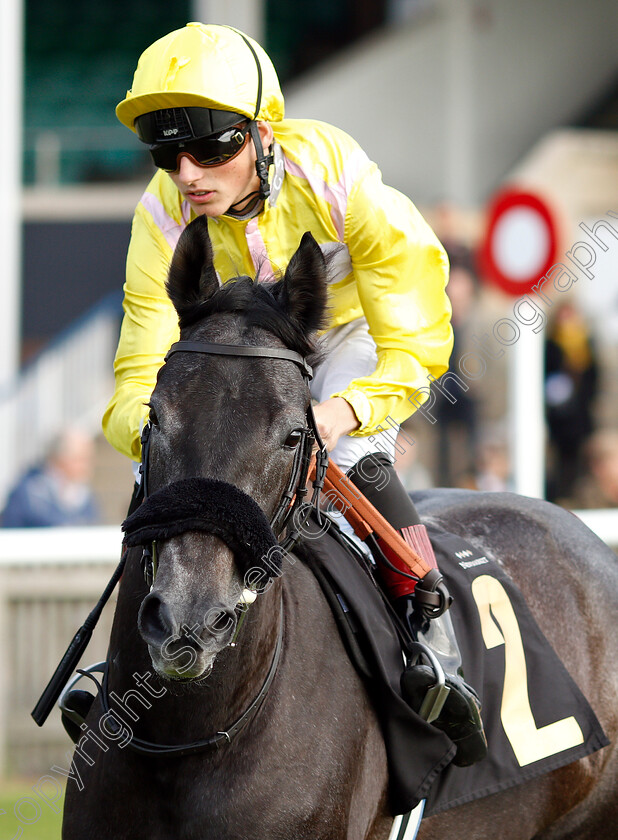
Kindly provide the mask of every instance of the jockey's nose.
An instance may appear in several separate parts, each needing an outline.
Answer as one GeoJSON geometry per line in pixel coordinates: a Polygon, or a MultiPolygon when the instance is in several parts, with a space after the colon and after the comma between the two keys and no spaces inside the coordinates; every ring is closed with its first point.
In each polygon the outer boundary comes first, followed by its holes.
{"type": "Polygon", "coordinates": [[[190,184],[199,180],[203,173],[204,168],[195,162],[192,158],[185,154],[181,154],[178,159],[178,174],[180,181],[184,184],[190,184]]]}

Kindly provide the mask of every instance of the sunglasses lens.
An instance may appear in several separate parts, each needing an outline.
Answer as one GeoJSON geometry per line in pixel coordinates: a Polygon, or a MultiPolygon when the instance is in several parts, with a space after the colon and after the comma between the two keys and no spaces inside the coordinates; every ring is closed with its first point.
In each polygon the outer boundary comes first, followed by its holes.
{"type": "Polygon", "coordinates": [[[190,156],[199,164],[205,166],[215,166],[223,164],[237,155],[244,147],[248,135],[249,125],[242,128],[234,127],[225,130],[216,135],[175,143],[167,143],[149,147],[151,156],[155,166],[169,172],[175,172],[178,168],[178,155],[185,154],[190,156]]]}
{"type": "Polygon", "coordinates": [[[156,167],[172,173],[177,167],[177,159],[180,151],[177,144],[172,144],[150,149],[151,157],[156,167]]]}

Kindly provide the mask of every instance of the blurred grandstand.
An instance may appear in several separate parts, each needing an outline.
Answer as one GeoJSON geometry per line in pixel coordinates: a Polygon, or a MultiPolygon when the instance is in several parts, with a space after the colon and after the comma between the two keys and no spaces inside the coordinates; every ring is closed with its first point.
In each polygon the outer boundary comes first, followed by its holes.
{"type": "MultiPolygon", "coordinates": [[[[162,0],[125,0],[121,8],[112,0],[95,3],[46,2],[42,0],[26,0],[26,34],[24,179],[25,185],[121,181],[146,175],[150,170],[149,157],[114,118],[114,108],[130,84],[138,55],[155,39],[192,19],[202,19],[201,13],[217,5],[179,0],[173,4],[162,0]]],[[[318,0],[290,3],[286,0],[271,0],[263,5],[265,45],[274,60],[283,84],[386,21],[389,4],[383,0],[358,0],[353,5],[345,0],[318,0]]]]}

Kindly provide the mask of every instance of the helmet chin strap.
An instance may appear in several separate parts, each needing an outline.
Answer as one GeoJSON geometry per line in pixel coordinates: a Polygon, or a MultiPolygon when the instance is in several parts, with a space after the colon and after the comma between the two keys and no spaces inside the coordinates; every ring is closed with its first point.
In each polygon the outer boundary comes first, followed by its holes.
{"type": "Polygon", "coordinates": [[[257,192],[257,200],[254,204],[248,201],[253,197],[253,193],[229,208],[227,212],[239,218],[245,218],[254,214],[258,203],[268,198],[270,194],[269,173],[269,167],[274,161],[273,153],[265,156],[257,123],[256,121],[260,112],[262,100],[262,86],[263,82],[261,65],[255,50],[251,43],[244,34],[233,27],[227,27],[238,33],[252,54],[256,64],[257,78],[256,105],[254,115],[249,125],[250,133],[256,153],[256,171],[259,181],[259,188],[257,192]],[[243,209],[234,209],[239,207],[243,209]]]}
{"type": "Polygon", "coordinates": [[[261,138],[257,123],[254,119],[250,124],[250,132],[256,152],[256,172],[260,181],[259,192],[260,199],[265,199],[270,195],[269,172],[269,168],[274,159],[272,153],[267,155],[264,154],[261,138]]]}
{"type": "Polygon", "coordinates": [[[272,152],[265,156],[257,124],[254,120],[250,122],[250,132],[256,152],[256,171],[259,181],[259,188],[245,196],[239,201],[229,207],[225,214],[240,219],[251,218],[256,212],[258,205],[270,196],[269,167],[274,163],[274,156],[272,152]]]}

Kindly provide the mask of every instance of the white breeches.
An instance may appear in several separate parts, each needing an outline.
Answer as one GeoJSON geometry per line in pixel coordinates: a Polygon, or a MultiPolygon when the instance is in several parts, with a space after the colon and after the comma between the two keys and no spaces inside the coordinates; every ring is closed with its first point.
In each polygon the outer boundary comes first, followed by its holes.
{"type": "MultiPolygon", "coordinates": [[[[335,393],[346,388],[353,379],[369,375],[375,370],[377,363],[376,345],[369,333],[366,319],[362,317],[351,322],[331,329],[321,337],[320,342],[326,353],[324,360],[317,366],[310,388],[312,397],[318,402],[322,402],[335,393]]],[[[335,463],[344,471],[356,464],[364,455],[379,451],[386,452],[394,461],[397,427],[392,427],[387,431],[362,437],[342,436],[330,455],[335,463]]]]}

